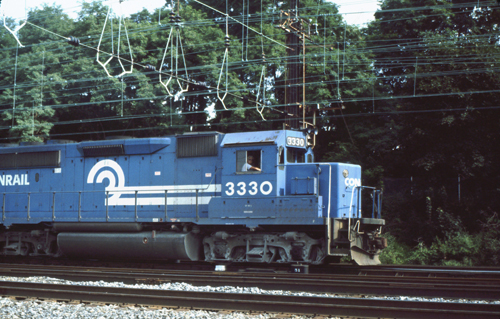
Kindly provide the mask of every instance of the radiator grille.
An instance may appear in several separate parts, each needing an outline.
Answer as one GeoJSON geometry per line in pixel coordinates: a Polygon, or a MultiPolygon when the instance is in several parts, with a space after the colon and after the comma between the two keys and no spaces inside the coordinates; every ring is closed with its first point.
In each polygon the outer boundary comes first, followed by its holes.
{"type": "Polygon", "coordinates": [[[217,139],[218,135],[211,135],[209,136],[200,136],[178,137],[177,142],[177,158],[191,157],[218,156],[217,139]]]}
{"type": "Polygon", "coordinates": [[[123,144],[117,144],[115,145],[107,145],[89,146],[83,147],[83,152],[85,157],[113,156],[120,155],[124,155],[125,153],[123,144]]]}
{"type": "Polygon", "coordinates": [[[22,153],[0,154],[0,169],[9,169],[29,167],[60,167],[60,151],[47,151],[45,152],[34,152],[22,153]]]}

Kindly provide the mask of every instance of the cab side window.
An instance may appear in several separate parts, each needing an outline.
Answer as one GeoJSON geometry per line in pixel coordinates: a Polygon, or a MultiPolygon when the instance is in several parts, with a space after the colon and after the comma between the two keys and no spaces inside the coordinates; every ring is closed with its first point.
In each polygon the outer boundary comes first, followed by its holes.
{"type": "Polygon", "coordinates": [[[236,151],[236,171],[244,173],[256,173],[261,172],[262,167],[261,166],[261,150],[253,150],[251,151],[236,151]]]}
{"type": "Polygon", "coordinates": [[[305,151],[300,149],[288,148],[287,149],[287,162],[290,163],[304,163],[305,161],[305,151]]]}

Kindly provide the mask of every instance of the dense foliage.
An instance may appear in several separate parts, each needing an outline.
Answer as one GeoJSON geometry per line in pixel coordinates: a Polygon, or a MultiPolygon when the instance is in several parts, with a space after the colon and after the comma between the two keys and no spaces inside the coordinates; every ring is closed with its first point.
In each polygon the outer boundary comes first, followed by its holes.
{"type": "Polygon", "coordinates": [[[500,159],[499,144],[499,72],[500,40],[497,21],[500,17],[499,5],[492,1],[472,2],[468,1],[414,0],[387,0],[382,2],[380,11],[376,13],[376,19],[368,28],[369,38],[374,48],[385,48],[376,52],[375,68],[384,84],[385,93],[395,98],[391,106],[398,114],[398,139],[390,156],[397,160],[390,166],[384,165],[386,184],[386,216],[391,234],[411,247],[419,246],[407,262],[458,263],[469,265],[476,264],[498,264],[497,217],[499,206],[499,192],[500,172],[497,164],[500,159]]]}
{"type": "MultiPolygon", "coordinates": [[[[305,79],[306,121],[312,122],[314,110],[320,131],[315,148],[316,160],[358,163],[364,167],[364,184],[384,188],[384,215],[390,246],[381,258],[388,263],[420,263],[482,265],[499,265],[499,257],[500,159],[500,71],[499,5],[497,1],[433,0],[383,0],[373,22],[364,29],[346,24],[335,5],[323,0],[302,0],[298,11],[308,35],[300,56],[300,83],[305,79]]],[[[23,48],[5,28],[0,29],[0,138],[1,143],[40,141],[57,138],[80,140],[104,138],[108,135],[156,136],[187,131],[217,130],[224,132],[275,129],[283,126],[288,59],[286,13],[289,1],[227,2],[212,1],[182,1],[179,6],[159,8],[155,12],[141,11],[123,20],[100,2],[83,3],[77,18],[72,20],[58,7],[44,6],[29,12],[28,24],[17,33],[23,48]],[[68,44],[68,36],[80,38],[80,47],[68,44]],[[223,14],[227,9],[230,14],[228,20],[223,14]]],[[[18,23],[8,18],[6,24],[13,29],[18,23]]]]}

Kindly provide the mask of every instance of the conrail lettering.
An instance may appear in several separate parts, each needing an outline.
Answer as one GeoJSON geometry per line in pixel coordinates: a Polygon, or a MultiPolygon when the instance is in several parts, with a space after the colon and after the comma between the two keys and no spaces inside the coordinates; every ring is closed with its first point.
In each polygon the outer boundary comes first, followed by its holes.
{"type": "Polygon", "coordinates": [[[0,175],[0,185],[3,186],[7,186],[26,185],[30,185],[29,181],[28,180],[28,174],[17,174],[13,175],[0,175]]]}
{"type": "Polygon", "coordinates": [[[361,181],[360,179],[350,178],[346,178],[345,181],[345,185],[349,187],[361,186],[361,181]]]}

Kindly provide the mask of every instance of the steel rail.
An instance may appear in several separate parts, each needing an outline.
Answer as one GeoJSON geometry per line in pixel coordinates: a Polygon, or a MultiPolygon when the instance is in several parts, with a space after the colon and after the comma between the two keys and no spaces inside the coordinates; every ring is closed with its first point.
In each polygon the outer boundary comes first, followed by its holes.
{"type": "Polygon", "coordinates": [[[500,279],[500,267],[458,267],[440,266],[418,265],[387,265],[365,266],[355,266],[351,267],[343,265],[333,269],[340,269],[346,272],[363,274],[368,275],[376,275],[411,276],[417,277],[418,276],[447,277],[463,277],[496,279],[500,279]],[[352,271],[348,269],[352,267],[352,271]]]}
{"type": "Polygon", "coordinates": [[[444,278],[364,276],[344,275],[319,275],[315,274],[301,275],[286,273],[211,272],[203,271],[174,271],[141,269],[72,267],[62,266],[50,267],[46,266],[16,265],[9,267],[0,267],[0,275],[25,277],[38,276],[44,276],[77,281],[97,281],[102,280],[110,282],[117,281],[131,284],[135,283],[154,284],[169,282],[184,282],[196,285],[258,287],[262,289],[300,291],[319,293],[346,294],[381,295],[422,297],[459,298],[491,300],[500,300],[500,280],[494,280],[459,278],[444,278]]]}
{"type": "Polygon", "coordinates": [[[59,285],[49,284],[0,281],[0,294],[4,296],[31,297],[46,299],[67,300],[85,302],[95,302],[172,307],[183,307],[199,309],[209,309],[243,311],[259,311],[264,312],[348,316],[410,318],[467,318],[498,318],[500,314],[500,305],[496,304],[419,302],[411,301],[400,301],[358,298],[339,298],[265,295],[224,293],[213,293],[190,291],[180,291],[107,287],[59,285]]]}
{"type": "MultiPolygon", "coordinates": [[[[322,278],[328,277],[363,276],[368,278],[379,277],[426,278],[456,279],[467,279],[488,282],[500,283],[500,267],[479,267],[475,268],[463,267],[424,266],[416,265],[393,265],[359,266],[344,264],[337,264],[328,268],[311,266],[311,272],[308,274],[294,273],[294,277],[303,276],[307,277],[316,276],[322,278]]],[[[100,263],[80,261],[67,262],[70,260],[52,260],[60,262],[51,264],[49,260],[33,259],[33,263],[26,262],[26,257],[14,261],[0,260],[0,269],[28,268],[37,269],[42,268],[46,269],[85,270],[126,272],[129,268],[136,272],[160,273],[180,271],[184,273],[197,271],[214,272],[214,264],[178,263],[139,263],[106,261],[100,263]],[[39,261],[45,261],[42,265],[39,261]]],[[[278,275],[290,272],[290,266],[282,265],[259,265],[252,268],[245,264],[227,266],[227,272],[215,272],[219,273],[234,273],[245,272],[249,274],[266,275],[278,275]]]]}

